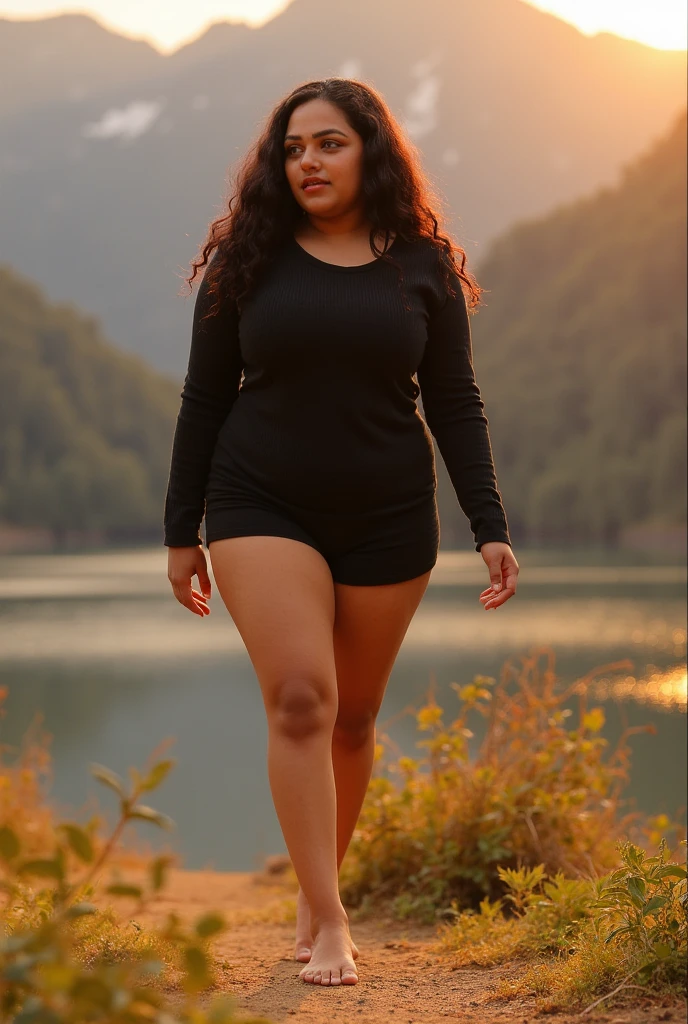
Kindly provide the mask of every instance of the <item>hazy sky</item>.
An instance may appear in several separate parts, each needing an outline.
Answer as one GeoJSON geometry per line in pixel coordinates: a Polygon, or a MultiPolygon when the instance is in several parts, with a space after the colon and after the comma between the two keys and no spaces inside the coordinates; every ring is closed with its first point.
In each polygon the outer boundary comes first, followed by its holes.
{"type": "MultiPolygon", "coordinates": [[[[288,5],[289,0],[161,0],[84,0],[71,3],[64,0],[0,0],[0,16],[19,18],[42,16],[68,11],[79,11],[92,14],[110,28],[132,36],[146,38],[160,50],[170,51],[201,33],[209,23],[219,20],[243,20],[257,26],[288,5]]],[[[553,13],[574,24],[587,35],[606,30],[661,48],[687,49],[687,8],[685,0],[519,0],[553,13]]]]}

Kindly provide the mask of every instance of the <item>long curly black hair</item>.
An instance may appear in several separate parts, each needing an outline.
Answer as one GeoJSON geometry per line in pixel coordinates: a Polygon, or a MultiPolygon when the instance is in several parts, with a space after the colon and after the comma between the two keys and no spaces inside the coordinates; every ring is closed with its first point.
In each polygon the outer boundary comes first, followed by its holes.
{"type": "Polygon", "coordinates": [[[350,125],[363,139],[363,188],[365,216],[371,224],[370,242],[372,254],[397,266],[403,289],[403,272],[399,263],[385,250],[378,249],[375,240],[381,233],[389,240],[390,230],[408,241],[426,238],[438,248],[438,260],[448,294],[455,294],[449,279],[449,266],[467,287],[470,307],[478,303],[483,290],[465,269],[466,253],[445,234],[439,233],[438,200],[422,169],[418,151],[408,139],[379,92],[370,85],[351,78],[332,77],[300,84],[278,103],[267,120],[264,128],[238,167],[234,194],[228,199],[228,212],[213,221],[198,256],[191,262],[192,272],[185,280],[190,285],[216,249],[217,254],[205,273],[210,292],[215,301],[209,315],[216,313],[230,294],[241,312],[242,300],[250,295],[265,267],[270,263],[278,246],[292,234],[305,213],[294,197],[285,172],[284,138],[293,109],[313,99],[324,99],[339,108],[350,125]]]}

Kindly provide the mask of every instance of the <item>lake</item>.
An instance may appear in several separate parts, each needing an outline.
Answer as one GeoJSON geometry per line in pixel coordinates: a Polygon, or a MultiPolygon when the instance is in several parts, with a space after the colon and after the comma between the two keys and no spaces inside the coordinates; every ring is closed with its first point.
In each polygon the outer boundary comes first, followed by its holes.
{"type": "MultiPolygon", "coordinates": [[[[178,762],[162,786],[145,800],[176,820],[176,831],[165,834],[143,823],[133,833],[155,850],[169,843],[189,869],[250,870],[260,867],[264,856],[285,851],[268,784],[266,761],[267,729],[261,695],[248,654],[214,586],[211,615],[201,620],[176,602],[167,580],[167,551],[162,547],[77,553],[0,556],[0,684],[8,688],[0,736],[9,761],[37,711],[52,739],[53,778],[48,795],[64,817],[82,821],[99,809],[113,817],[115,797],[91,777],[88,764],[101,762],[126,777],[130,766],[142,767],[160,742],[174,738],[163,754],[178,762]]],[[[634,552],[525,550],[516,552],[520,567],[518,594],[495,613],[484,613],[477,596],[490,583],[486,567],[477,551],[442,551],[428,589],[410,627],[390,679],[377,727],[409,754],[417,754],[415,722],[403,709],[421,706],[431,680],[449,721],[458,701],[450,683],[470,683],[477,673],[498,678],[507,658],[517,665],[536,646],[551,647],[562,686],[605,664],[629,658],[634,668],[596,679],[590,688],[592,702],[605,708],[607,720],[602,733],[613,745],[624,725],[654,724],[657,733],[632,735],[632,776],[623,796],[632,803],[626,808],[686,818],[686,569],[684,556],[634,552]]],[[[474,745],[479,744],[481,719],[476,715],[474,745]]]]}

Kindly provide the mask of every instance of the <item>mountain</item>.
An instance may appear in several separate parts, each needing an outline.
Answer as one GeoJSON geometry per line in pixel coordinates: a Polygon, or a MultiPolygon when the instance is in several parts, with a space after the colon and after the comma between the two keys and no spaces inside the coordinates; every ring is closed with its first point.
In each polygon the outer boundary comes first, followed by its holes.
{"type": "Polygon", "coordinates": [[[64,104],[80,103],[108,88],[153,75],[165,62],[165,58],[146,42],[126,38],[110,31],[89,16],[81,14],[67,14],[23,22],[0,17],[0,63],[8,86],[0,92],[0,117],[16,116],[59,98],[64,104]]]}
{"type": "Polygon", "coordinates": [[[68,531],[102,530],[108,536],[161,538],[162,513],[174,427],[179,404],[178,385],[153,371],[137,356],[119,351],[103,339],[96,321],[69,306],[50,304],[39,288],[10,269],[0,265],[0,521],[8,524],[50,528],[58,538],[68,531]]]}
{"type": "Polygon", "coordinates": [[[640,157],[624,166],[616,186],[604,187],[541,218],[523,220],[495,242],[480,272],[484,306],[471,318],[476,372],[485,397],[499,481],[513,535],[534,541],[615,543],[628,526],[646,524],[668,527],[686,524],[686,271],[686,170],[687,126],[685,109],[668,132],[640,157]]]}
{"type": "MultiPolygon", "coordinates": [[[[488,416],[498,478],[516,550],[523,542],[617,544],[625,529],[648,523],[666,527],[686,523],[686,111],[655,144],[622,168],[618,181],[540,217],[524,219],[495,241],[480,274],[484,301],[471,320],[474,361],[488,416]]],[[[162,511],[179,396],[178,385],[149,368],[139,356],[123,353],[104,340],[96,320],[67,305],[49,303],[39,288],[6,266],[0,269],[0,522],[51,528],[57,536],[71,529],[97,529],[112,537],[161,539],[162,511]]],[[[439,496],[443,548],[471,547],[470,531],[438,453],[439,496]]]]}
{"type": "Polygon", "coordinates": [[[380,89],[412,138],[443,201],[447,226],[478,266],[493,241],[519,219],[540,214],[614,180],[620,166],[655,141],[685,103],[686,53],[659,51],[605,33],[588,38],[572,26],[519,0],[434,0],[401,6],[394,0],[350,0],[347,5],[324,5],[317,0],[297,0],[259,29],[221,23],[169,57],[114,34],[106,48],[107,31],[96,25],[87,45],[67,45],[68,32],[90,20],[73,15],[21,24],[0,21],[0,53],[13,52],[11,67],[31,100],[8,99],[0,120],[0,257],[39,283],[52,299],[73,301],[97,314],[107,335],[162,370],[182,377],[188,352],[192,304],[179,302],[183,276],[211,221],[223,209],[227,175],[257,134],[262,120],[285,93],[301,81],[334,74],[363,78],[380,89]],[[33,73],[23,70],[43,37],[61,39],[60,47],[33,73]],[[83,81],[89,90],[80,94],[73,83],[83,81]]]}

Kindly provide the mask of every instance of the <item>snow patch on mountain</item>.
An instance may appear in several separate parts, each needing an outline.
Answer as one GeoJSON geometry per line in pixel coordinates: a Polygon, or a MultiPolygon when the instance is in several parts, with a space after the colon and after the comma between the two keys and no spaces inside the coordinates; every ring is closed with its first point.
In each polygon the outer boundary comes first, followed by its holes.
{"type": "Polygon", "coordinates": [[[407,113],[404,119],[404,127],[408,135],[415,139],[425,136],[434,130],[438,123],[438,104],[441,82],[439,75],[434,73],[437,64],[440,59],[440,54],[436,53],[429,57],[419,61],[411,68],[411,74],[418,80],[411,94],[407,97],[406,106],[407,113]]]}
{"type": "Polygon", "coordinates": [[[87,138],[94,138],[107,139],[119,137],[129,141],[139,137],[149,130],[160,114],[164,105],[164,100],[147,101],[143,100],[135,100],[123,108],[112,108],[106,111],[98,121],[88,123],[82,127],[81,134],[87,138]]]}

